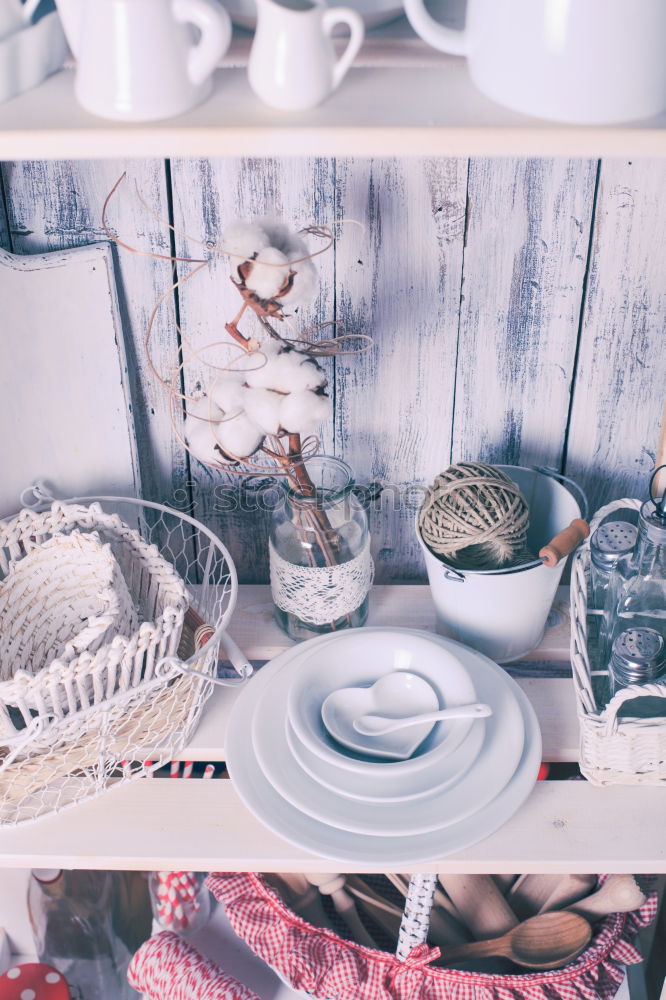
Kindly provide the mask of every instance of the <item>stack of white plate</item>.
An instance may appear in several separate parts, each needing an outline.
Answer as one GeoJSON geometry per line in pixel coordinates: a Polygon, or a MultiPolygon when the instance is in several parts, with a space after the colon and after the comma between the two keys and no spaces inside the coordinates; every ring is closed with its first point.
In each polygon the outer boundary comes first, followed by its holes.
{"type": "Polygon", "coordinates": [[[236,789],[248,808],[271,830],[297,846],[332,859],[373,866],[402,865],[439,858],[485,838],[508,820],[528,796],[535,782],[541,759],[541,741],[538,723],[528,700],[508,674],[485,656],[450,639],[407,629],[365,628],[314,638],[281,654],[260,670],[240,695],[228,730],[227,765],[236,789]],[[322,704],[332,692],[351,687],[368,688],[393,670],[407,670],[420,676],[435,690],[441,709],[478,701],[489,704],[493,713],[487,718],[438,722],[408,760],[371,759],[345,747],[333,739],[322,722],[322,704]]]}

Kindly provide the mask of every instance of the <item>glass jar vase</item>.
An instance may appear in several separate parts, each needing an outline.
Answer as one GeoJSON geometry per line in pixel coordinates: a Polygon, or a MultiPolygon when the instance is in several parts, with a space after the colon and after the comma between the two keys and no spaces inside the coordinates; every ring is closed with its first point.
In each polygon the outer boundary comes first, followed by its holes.
{"type": "Polygon", "coordinates": [[[282,483],[280,501],[273,513],[269,545],[271,583],[276,620],[291,639],[300,640],[346,628],[362,626],[366,623],[369,603],[368,595],[374,574],[366,512],[353,490],[354,484],[351,469],[339,459],[317,456],[303,461],[306,476],[300,475],[300,484],[293,475],[282,483]]]}

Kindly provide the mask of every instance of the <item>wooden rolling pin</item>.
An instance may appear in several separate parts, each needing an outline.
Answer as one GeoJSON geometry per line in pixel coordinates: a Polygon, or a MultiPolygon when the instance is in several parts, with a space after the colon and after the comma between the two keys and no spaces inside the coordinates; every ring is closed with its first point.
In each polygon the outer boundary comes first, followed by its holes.
{"type": "Polygon", "coordinates": [[[518,924],[515,913],[490,875],[463,875],[441,874],[437,877],[442,887],[453,902],[461,919],[478,940],[493,938],[510,930],[518,924]]]}
{"type": "Polygon", "coordinates": [[[562,877],[559,883],[540,908],[539,913],[567,908],[588,896],[597,884],[597,876],[593,874],[575,874],[562,877]]]}
{"type": "Polygon", "coordinates": [[[589,524],[582,519],[578,518],[571,521],[570,525],[561,531],[546,545],[539,550],[539,557],[547,567],[554,567],[563,558],[571,553],[589,534],[589,524]]]}

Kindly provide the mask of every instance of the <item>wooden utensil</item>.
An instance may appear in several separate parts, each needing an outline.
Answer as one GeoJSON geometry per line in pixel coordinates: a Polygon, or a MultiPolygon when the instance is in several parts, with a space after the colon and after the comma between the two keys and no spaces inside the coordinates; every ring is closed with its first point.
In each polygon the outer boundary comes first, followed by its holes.
{"type": "Polygon", "coordinates": [[[540,913],[568,908],[573,904],[589,895],[596,885],[597,881],[597,876],[593,874],[575,874],[567,876],[562,876],[559,882],[539,910],[540,913]]]}
{"type": "Polygon", "coordinates": [[[358,943],[374,949],[378,946],[361,921],[353,899],[345,889],[346,879],[345,874],[317,873],[311,873],[306,876],[309,883],[317,888],[322,895],[330,895],[336,911],[340,916],[348,928],[354,940],[358,943]]]}
{"type": "Polygon", "coordinates": [[[647,899],[632,875],[626,875],[611,875],[601,888],[594,893],[568,907],[568,910],[585,917],[593,922],[613,912],[627,912],[639,908],[647,899]]]}
{"type": "Polygon", "coordinates": [[[285,900],[303,919],[317,927],[333,929],[324,911],[319,894],[316,888],[310,884],[305,876],[299,873],[280,873],[271,876],[271,880],[278,882],[279,891],[285,896],[285,900]]]}
{"type": "MultiPolygon", "coordinates": [[[[581,876],[535,874],[533,875],[521,875],[513,885],[507,894],[507,898],[515,913],[523,920],[545,911],[547,904],[552,896],[556,898],[560,892],[566,897],[567,888],[565,884],[569,878],[574,879],[581,876]]],[[[573,903],[576,898],[580,899],[593,889],[596,882],[596,876],[584,876],[587,881],[583,890],[578,897],[574,896],[559,905],[547,906],[549,910],[562,909],[569,903],[573,903]]]]}
{"type": "Polygon", "coordinates": [[[495,874],[491,876],[502,893],[506,894],[519,876],[516,874],[495,874]]]}
{"type": "Polygon", "coordinates": [[[403,916],[403,910],[382,897],[363,881],[358,875],[347,875],[346,889],[352,894],[362,907],[385,932],[391,937],[397,939],[403,916]]]}
{"type": "Polygon", "coordinates": [[[546,545],[539,550],[539,557],[547,567],[554,567],[563,558],[571,553],[589,534],[589,524],[581,518],[576,518],[565,528],[561,531],[546,545]]]}
{"type": "Polygon", "coordinates": [[[535,970],[547,970],[564,966],[576,958],[585,949],[591,938],[592,932],[589,922],[578,914],[565,911],[560,911],[531,917],[498,938],[471,943],[447,950],[443,957],[445,964],[473,957],[503,956],[517,964],[535,970]]]}
{"type": "Polygon", "coordinates": [[[463,922],[477,939],[491,938],[515,927],[518,921],[512,908],[489,875],[462,875],[440,874],[438,878],[441,885],[453,902],[463,922]]]}

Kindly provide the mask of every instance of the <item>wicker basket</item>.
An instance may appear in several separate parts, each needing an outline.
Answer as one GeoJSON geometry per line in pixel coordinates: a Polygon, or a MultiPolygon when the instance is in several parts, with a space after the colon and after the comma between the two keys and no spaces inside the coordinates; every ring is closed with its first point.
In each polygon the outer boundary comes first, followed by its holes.
{"type": "Polygon", "coordinates": [[[12,734],[30,724],[35,714],[57,718],[98,703],[145,680],[155,660],[176,651],[188,602],[185,586],[173,567],[134,530],[96,505],[88,507],[55,503],[45,513],[26,511],[0,530],[0,546],[7,569],[0,591],[0,677],[12,672],[14,677],[0,685],[0,732],[12,734]],[[140,627],[133,597],[144,620],[140,627]],[[118,635],[129,641],[113,644],[118,635]]]}
{"type": "Polygon", "coordinates": [[[635,912],[613,914],[596,924],[591,944],[576,960],[564,968],[546,972],[509,975],[477,973],[432,966],[441,951],[426,944],[432,902],[437,876],[426,874],[412,876],[396,954],[371,949],[339,937],[332,931],[313,927],[288,908],[276,892],[259,875],[250,873],[230,874],[210,874],[206,884],[223,904],[231,926],[258,956],[268,963],[290,987],[318,1000],[428,1000],[582,1000],[611,1000],[625,977],[625,966],[642,962],[642,957],[632,943],[637,931],[655,919],[658,895],[652,892],[643,906],[635,912]]]}
{"type": "MultiPolygon", "coordinates": [[[[125,586],[135,605],[125,617],[126,634],[111,638],[96,621],[91,634],[74,625],[77,608],[92,611],[105,623],[86,581],[88,597],[77,607],[72,591],[67,591],[73,609],[64,649],[56,630],[50,630],[51,646],[28,642],[29,631],[40,629],[39,600],[26,601],[27,621],[18,648],[40,652],[38,656],[20,658],[19,665],[36,671],[0,684],[0,698],[12,697],[11,711],[4,709],[5,732],[0,732],[0,824],[17,824],[100,794],[108,785],[144,776],[176,756],[190,737],[211,689],[220,647],[237,595],[237,578],[231,558],[220,540],[196,520],[160,505],[131,499],[101,498],[89,505],[54,503],[42,513],[25,509],[10,522],[0,524],[0,570],[4,575],[1,588],[26,566],[24,576],[30,578],[30,564],[40,550],[67,551],[78,544],[77,534],[88,536],[90,561],[95,547],[115,583],[119,605],[126,601],[121,587],[125,586]],[[196,627],[203,620],[208,626],[197,638],[196,627]],[[57,652],[58,656],[40,668],[42,660],[57,652]]],[[[107,571],[102,589],[110,603],[107,571]]],[[[14,645],[5,647],[13,656],[14,645]]]]}
{"type": "MultiPolygon", "coordinates": [[[[588,642],[588,622],[587,601],[590,560],[590,538],[578,550],[573,561],[571,579],[571,657],[580,728],[580,769],[594,785],[625,784],[661,785],[666,783],[666,700],[664,704],[664,717],[641,718],[621,717],[617,714],[627,700],[648,696],[666,698],[666,684],[631,685],[621,690],[605,705],[598,705],[593,688],[592,675],[606,672],[594,667],[588,642]]],[[[590,523],[590,537],[604,520],[619,510],[639,510],[643,502],[635,499],[622,499],[601,507],[590,523]]]]}

